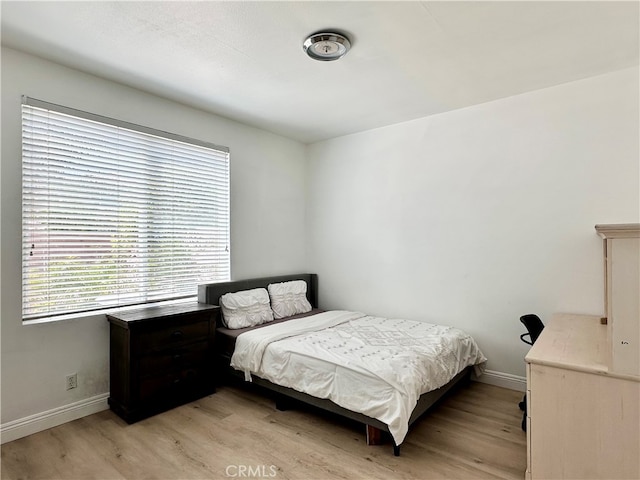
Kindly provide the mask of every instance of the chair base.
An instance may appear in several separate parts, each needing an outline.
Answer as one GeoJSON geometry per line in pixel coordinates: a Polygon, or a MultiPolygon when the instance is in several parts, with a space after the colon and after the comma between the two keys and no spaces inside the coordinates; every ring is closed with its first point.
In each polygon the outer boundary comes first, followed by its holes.
{"type": "Polygon", "coordinates": [[[525,394],[522,401],[520,402],[519,403],[519,407],[523,412],[522,424],[521,425],[522,430],[526,432],[526,428],[527,408],[526,410],[527,403],[526,398],[526,394],[525,394]]]}

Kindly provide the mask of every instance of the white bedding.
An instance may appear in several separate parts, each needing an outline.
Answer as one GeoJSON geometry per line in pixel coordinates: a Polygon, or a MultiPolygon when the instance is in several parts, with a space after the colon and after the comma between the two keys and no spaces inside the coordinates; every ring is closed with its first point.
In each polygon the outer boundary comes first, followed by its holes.
{"type": "Polygon", "coordinates": [[[237,337],[235,350],[231,360],[231,366],[244,372],[247,380],[254,374],[273,383],[300,391],[319,398],[326,398],[347,409],[375,418],[388,425],[396,445],[400,445],[406,436],[410,417],[420,395],[443,386],[467,366],[476,366],[476,373],[482,373],[486,359],[472,338],[459,329],[415,321],[374,317],[357,312],[329,311],[322,313],[245,332],[237,337]]]}

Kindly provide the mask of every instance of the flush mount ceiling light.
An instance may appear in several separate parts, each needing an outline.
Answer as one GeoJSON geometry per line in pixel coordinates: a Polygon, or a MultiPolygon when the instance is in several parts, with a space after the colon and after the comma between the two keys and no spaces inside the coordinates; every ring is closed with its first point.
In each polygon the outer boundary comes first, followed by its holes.
{"type": "Polygon", "coordinates": [[[349,51],[351,45],[349,39],[342,34],[329,32],[319,32],[311,35],[303,42],[303,49],[312,59],[322,61],[331,61],[339,59],[349,51]]]}

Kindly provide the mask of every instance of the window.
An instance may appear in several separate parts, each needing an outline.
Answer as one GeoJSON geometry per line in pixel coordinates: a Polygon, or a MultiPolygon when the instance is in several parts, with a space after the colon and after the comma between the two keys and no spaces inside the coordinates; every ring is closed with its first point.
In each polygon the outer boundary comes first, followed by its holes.
{"type": "Polygon", "coordinates": [[[230,280],[229,226],[229,150],[225,148],[24,97],[22,110],[23,202],[22,224],[23,252],[23,320],[194,296],[199,283],[230,280]]]}

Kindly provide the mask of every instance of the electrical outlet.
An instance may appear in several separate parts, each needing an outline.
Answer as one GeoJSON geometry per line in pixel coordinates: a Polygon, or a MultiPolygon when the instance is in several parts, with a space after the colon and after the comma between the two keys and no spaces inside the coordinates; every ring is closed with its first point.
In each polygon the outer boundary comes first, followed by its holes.
{"type": "Polygon", "coordinates": [[[66,389],[68,390],[72,389],[77,388],[77,373],[72,373],[74,374],[67,375],[66,378],[66,389]]]}

